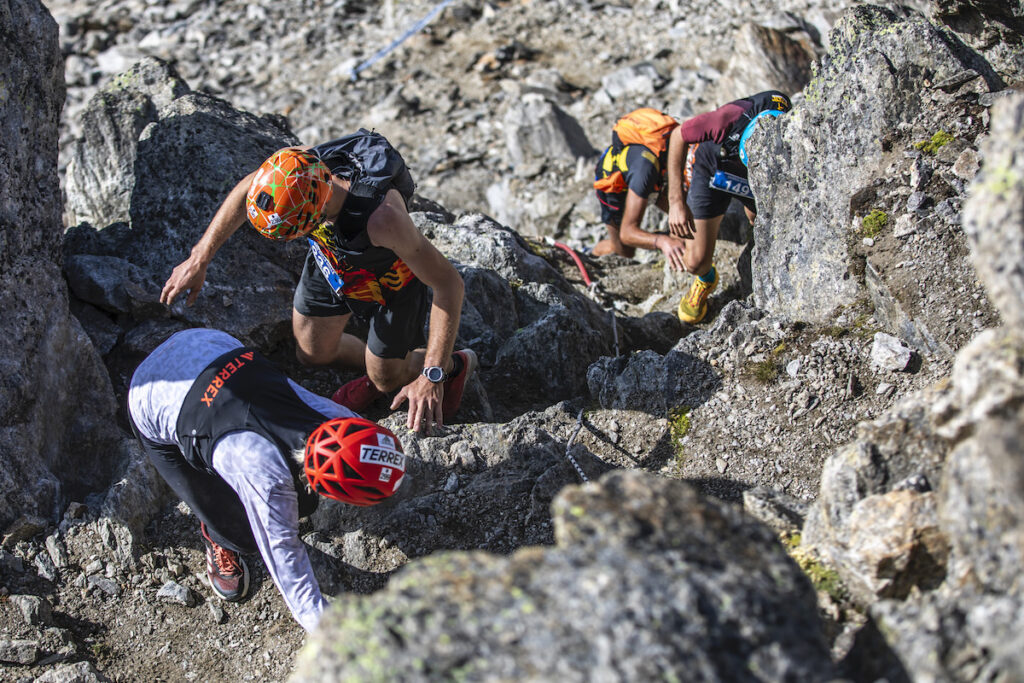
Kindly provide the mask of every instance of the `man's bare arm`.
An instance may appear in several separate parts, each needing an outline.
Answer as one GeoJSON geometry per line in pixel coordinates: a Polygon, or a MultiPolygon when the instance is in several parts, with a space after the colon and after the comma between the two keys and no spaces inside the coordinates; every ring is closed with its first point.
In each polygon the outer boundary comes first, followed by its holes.
{"type": "MultiPolygon", "coordinates": [[[[433,295],[429,321],[429,332],[423,366],[439,366],[449,371],[460,319],[464,295],[464,284],[457,271],[438,249],[422,235],[412,222],[397,191],[390,191],[388,202],[375,212],[368,227],[371,240],[375,245],[388,248],[395,252],[421,281],[432,289],[433,295]]],[[[441,406],[444,384],[431,382],[423,376],[419,376],[399,391],[392,404],[393,410],[408,398],[409,410],[407,425],[409,429],[429,429],[431,422],[443,424],[441,406]]]]}
{"type": "Polygon", "coordinates": [[[244,178],[233,188],[219,208],[203,235],[192,249],[189,257],[175,268],[163,288],[160,299],[162,303],[169,305],[181,294],[188,293],[186,304],[190,306],[194,304],[205,281],[206,269],[218,250],[227,240],[246,220],[244,202],[247,190],[256,172],[254,171],[244,178]]]}
{"type": "Polygon", "coordinates": [[[620,226],[620,238],[624,245],[662,251],[671,267],[677,270],[684,270],[683,255],[685,244],[683,240],[672,235],[655,234],[644,231],[640,226],[648,201],[630,189],[627,193],[626,201],[620,226]]]}
{"type": "Polygon", "coordinates": [[[690,144],[682,139],[679,127],[669,135],[669,142],[667,160],[667,186],[669,209],[669,229],[671,234],[680,237],[686,237],[692,235],[694,227],[693,216],[686,202],[687,196],[684,179],[686,158],[690,144]]]}

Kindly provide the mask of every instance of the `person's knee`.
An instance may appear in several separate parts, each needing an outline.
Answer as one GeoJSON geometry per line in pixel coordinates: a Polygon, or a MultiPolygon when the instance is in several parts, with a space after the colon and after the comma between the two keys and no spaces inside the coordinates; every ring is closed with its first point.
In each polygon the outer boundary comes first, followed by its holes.
{"type": "Polygon", "coordinates": [[[709,248],[700,249],[688,247],[685,251],[683,257],[684,265],[687,271],[699,275],[703,275],[710,269],[713,261],[713,246],[709,248]]]}
{"type": "Polygon", "coordinates": [[[334,364],[337,359],[341,341],[350,314],[342,316],[324,317],[312,317],[303,315],[293,309],[292,330],[296,345],[295,353],[297,361],[304,366],[322,366],[334,364]]]}
{"type": "Polygon", "coordinates": [[[297,337],[295,351],[297,360],[301,365],[311,367],[329,365],[333,359],[333,353],[321,350],[319,351],[310,344],[297,337]]]}
{"type": "Polygon", "coordinates": [[[320,364],[316,362],[315,357],[310,354],[297,343],[295,351],[296,358],[300,365],[307,366],[315,366],[320,364]]]}
{"type": "Polygon", "coordinates": [[[602,239],[593,248],[591,253],[595,256],[601,256],[616,253],[615,245],[609,239],[602,239]]]}
{"type": "Polygon", "coordinates": [[[634,257],[635,251],[634,247],[624,245],[620,240],[604,239],[598,242],[594,247],[591,253],[595,256],[601,256],[611,254],[616,254],[630,258],[634,257]]]}

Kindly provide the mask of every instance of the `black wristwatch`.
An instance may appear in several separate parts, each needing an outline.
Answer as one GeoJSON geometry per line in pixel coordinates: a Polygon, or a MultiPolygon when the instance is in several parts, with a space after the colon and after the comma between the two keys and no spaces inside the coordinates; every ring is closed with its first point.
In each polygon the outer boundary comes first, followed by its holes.
{"type": "Polygon", "coordinates": [[[436,384],[444,381],[447,379],[447,375],[441,366],[432,366],[428,367],[424,367],[421,374],[426,377],[431,382],[436,384]]]}

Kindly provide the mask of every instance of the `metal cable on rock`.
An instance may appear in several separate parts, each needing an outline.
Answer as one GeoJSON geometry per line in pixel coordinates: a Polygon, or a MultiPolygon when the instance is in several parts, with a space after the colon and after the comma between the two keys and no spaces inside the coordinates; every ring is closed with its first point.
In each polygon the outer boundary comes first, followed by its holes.
{"type": "MultiPolygon", "coordinates": [[[[549,244],[559,248],[565,251],[570,255],[577,266],[588,289],[588,293],[594,301],[600,305],[601,303],[597,293],[598,284],[591,279],[582,261],[574,249],[563,243],[556,241],[550,237],[545,237],[544,241],[549,244]]],[[[619,357],[619,343],[617,325],[614,308],[610,308],[609,312],[613,334],[615,357],[619,357]]]]}
{"type": "Polygon", "coordinates": [[[403,34],[386,47],[380,50],[368,59],[352,69],[350,76],[352,81],[357,80],[358,74],[387,55],[407,40],[407,39],[421,30],[440,13],[443,9],[454,2],[454,0],[444,0],[437,5],[424,17],[410,28],[403,34]]]}
{"type": "Polygon", "coordinates": [[[566,457],[572,465],[583,483],[588,483],[589,479],[577,461],[571,453],[572,445],[582,428],[582,424],[583,408],[579,412],[575,429],[567,442],[566,453],[566,457]]]}

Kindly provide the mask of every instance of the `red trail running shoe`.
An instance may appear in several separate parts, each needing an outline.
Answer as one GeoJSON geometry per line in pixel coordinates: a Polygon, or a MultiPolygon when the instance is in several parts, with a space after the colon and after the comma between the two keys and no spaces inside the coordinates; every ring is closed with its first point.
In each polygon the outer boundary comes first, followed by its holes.
{"type": "Polygon", "coordinates": [[[361,415],[374,401],[383,396],[383,392],[378,390],[368,377],[364,375],[341,386],[332,397],[333,401],[361,415]]]}
{"type": "Polygon", "coordinates": [[[239,553],[227,549],[215,543],[208,534],[204,523],[201,523],[201,533],[206,550],[207,572],[208,580],[214,592],[221,598],[230,602],[238,601],[246,596],[249,585],[249,571],[246,563],[239,553]]]}
{"type": "Polygon", "coordinates": [[[443,419],[446,424],[458,413],[467,380],[474,373],[478,366],[478,359],[476,353],[470,349],[457,350],[454,355],[459,356],[462,361],[462,370],[444,382],[444,393],[442,401],[442,413],[443,419]]]}

